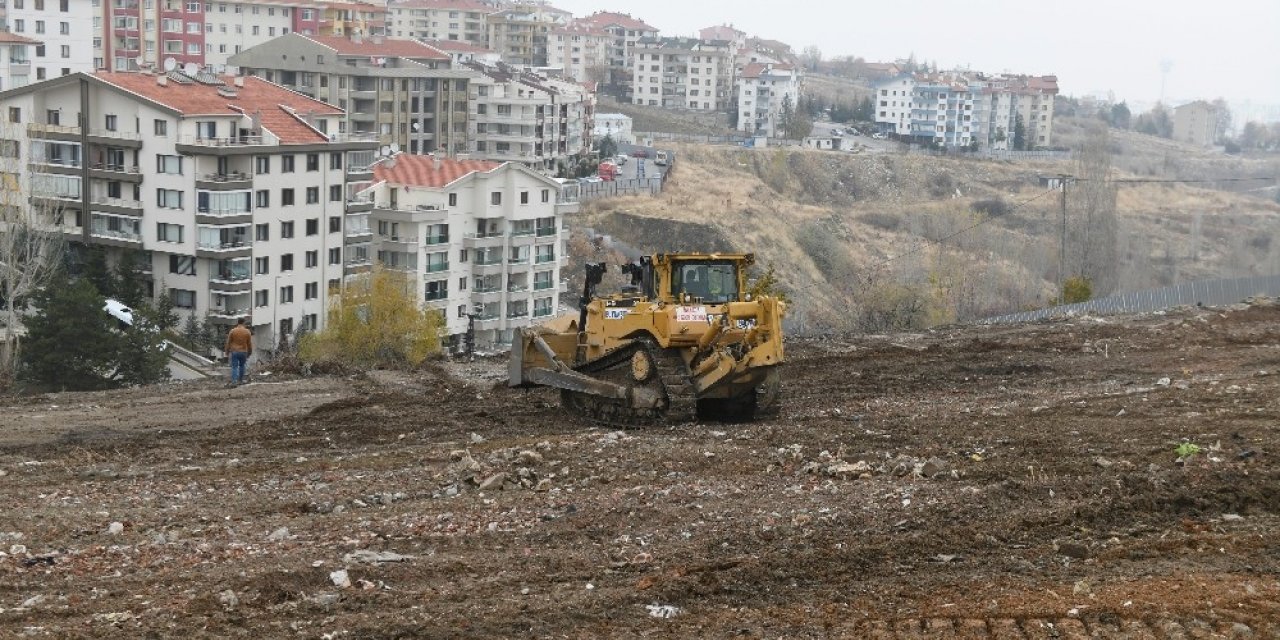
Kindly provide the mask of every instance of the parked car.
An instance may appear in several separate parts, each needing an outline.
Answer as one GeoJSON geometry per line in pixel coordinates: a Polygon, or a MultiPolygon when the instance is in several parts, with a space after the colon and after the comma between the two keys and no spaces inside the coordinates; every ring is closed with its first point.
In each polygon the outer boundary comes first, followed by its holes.
{"type": "Polygon", "coordinates": [[[625,165],[628,160],[628,156],[622,154],[618,154],[615,159],[615,163],[619,166],[625,165]]]}
{"type": "Polygon", "coordinates": [[[632,151],[631,157],[638,158],[648,158],[648,152],[644,149],[637,149],[632,151]]]}
{"type": "Polygon", "coordinates": [[[886,138],[885,134],[881,132],[877,132],[872,135],[872,139],[882,140],[886,138]]]}

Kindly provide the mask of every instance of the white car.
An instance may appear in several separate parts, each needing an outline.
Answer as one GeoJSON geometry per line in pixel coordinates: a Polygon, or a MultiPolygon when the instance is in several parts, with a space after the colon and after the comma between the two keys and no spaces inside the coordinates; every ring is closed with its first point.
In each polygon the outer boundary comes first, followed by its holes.
{"type": "Polygon", "coordinates": [[[620,154],[615,157],[615,163],[619,166],[625,165],[628,160],[628,156],[620,154]]]}
{"type": "Polygon", "coordinates": [[[874,139],[881,140],[885,139],[885,134],[880,132],[877,132],[872,135],[873,140],[874,139]]]}
{"type": "Polygon", "coordinates": [[[123,325],[128,326],[132,326],[134,322],[133,314],[133,310],[120,301],[113,299],[107,299],[104,309],[108,314],[115,318],[123,325]]]}

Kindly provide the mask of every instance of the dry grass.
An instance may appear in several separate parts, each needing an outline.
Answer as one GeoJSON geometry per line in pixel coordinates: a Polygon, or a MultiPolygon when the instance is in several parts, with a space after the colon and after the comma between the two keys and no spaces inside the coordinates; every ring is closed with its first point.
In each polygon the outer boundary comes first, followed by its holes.
{"type": "MultiPolygon", "coordinates": [[[[696,244],[756,252],[762,264],[772,263],[793,300],[792,327],[801,330],[856,328],[855,318],[879,286],[907,286],[939,308],[929,311],[930,322],[960,319],[1044,305],[1055,295],[1059,218],[1057,197],[1038,186],[1037,175],[1073,170],[1071,161],[1023,163],[891,155],[863,156],[795,149],[748,149],[687,145],[678,147],[679,164],[663,195],[598,201],[584,209],[585,223],[646,251],[702,248],[696,244]],[[1014,209],[993,219],[972,210],[975,204],[1000,198],[1014,209]]],[[[1265,199],[1194,186],[1143,183],[1122,186],[1118,198],[1121,283],[1128,288],[1157,286],[1180,279],[1244,275],[1280,263],[1274,218],[1280,207],[1265,199]]]]}

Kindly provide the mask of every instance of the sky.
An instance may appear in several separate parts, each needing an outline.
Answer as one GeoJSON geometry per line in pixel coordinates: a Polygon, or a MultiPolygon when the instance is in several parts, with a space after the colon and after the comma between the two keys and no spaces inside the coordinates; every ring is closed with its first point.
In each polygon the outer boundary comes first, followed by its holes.
{"type": "Polygon", "coordinates": [[[1057,75],[1062,95],[1113,94],[1116,99],[1150,103],[1162,97],[1162,64],[1168,64],[1163,97],[1174,105],[1194,99],[1223,97],[1232,103],[1280,104],[1280,0],[1220,0],[1192,2],[1187,0],[1076,0],[1069,2],[1038,0],[824,0],[641,0],[551,0],[551,4],[581,17],[599,10],[622,11],[657,27],[663,36],[696,35],[697,29],[727,22],[750,35],[786,41],[798,52],[813,44],[828,58],[852,54],[873,61],[891,61],[914,53],[918,60],[936,61],[940,68],[966,67],[983,71],[1057,75]]]}

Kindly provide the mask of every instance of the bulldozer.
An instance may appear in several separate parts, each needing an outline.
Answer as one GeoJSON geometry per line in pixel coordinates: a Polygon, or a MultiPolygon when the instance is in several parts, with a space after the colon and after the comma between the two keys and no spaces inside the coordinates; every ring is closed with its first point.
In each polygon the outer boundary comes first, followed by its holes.
{"type": "Polygon", "coordinates": [[[563,407],[598,422],[625,427],[688,422],[699,418],[745,420],[777,409],[780,390],[780,367],[784,361],[782,321],[786,303],[769,295],[754,296],[748,291],[747,268],[755,261],[752,254],[660,253],[620,266],[625,283],[617,293],[597,296],[596,291],[608,269],[605,263],[588,263],[578,313],[564,314],[538,326],[521,329],[513,340],[509,370],[509,386],[559,388],[563,407]]]}

